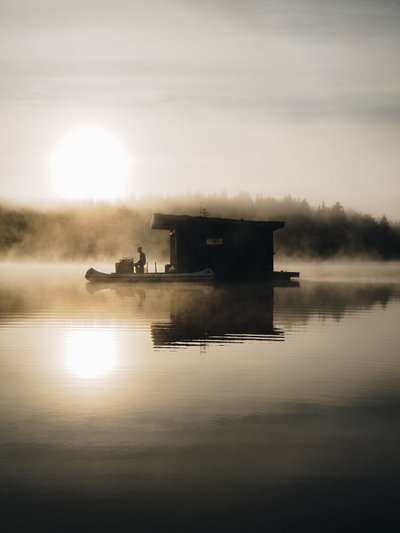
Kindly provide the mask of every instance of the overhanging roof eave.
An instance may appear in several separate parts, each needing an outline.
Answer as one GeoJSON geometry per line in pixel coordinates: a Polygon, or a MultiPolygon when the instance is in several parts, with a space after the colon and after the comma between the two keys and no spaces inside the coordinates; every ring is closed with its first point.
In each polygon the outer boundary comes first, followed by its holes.
{"type": "Polygon", "coordinates": [[[281,221],[258,221],[239,219],[234,219],[211,217],[194,216],[184,215],[175,215],[155,213],[152,218],[151,224],[150,225],[151,229],[168,230],[173,230],[179,224],[194,224],[196,223],[204,225],[223,224],[235,226],[236,225],[242,225],[257,227],[264,227],[269,230],[274,231],[284,227],[285,223],[281,221]]]}

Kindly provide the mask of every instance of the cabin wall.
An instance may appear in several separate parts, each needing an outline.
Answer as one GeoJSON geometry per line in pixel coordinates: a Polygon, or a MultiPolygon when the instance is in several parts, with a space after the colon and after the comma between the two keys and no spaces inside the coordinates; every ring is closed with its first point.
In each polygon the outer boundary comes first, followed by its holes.
{"type": "Polygon", "coordinates": [[[176,245],[177,247],[176,238],[176,234],[175,230],[171,230],[173,231],[170,231],[170,264],[172,265],[176,265],[176,245]]]}
{"type": "Polygon", "coordinates": [[[200,228],[196,227],[190,227],[187,225],[176,226],[175,232],[176,236],[176,251],[175,264],[177,272],[187,272],[199,270],[206,268],[205,257],[205,246],[203,242],[203,236],[200,228]]]}
{"type": "Polygon", "coordinates": [[[177,272],[187,272],[199,270],[209,267],[213,269],[218,276],[227,277],[248,277],[267,276],[273,273],[273,231],[262,228],[250,228],[245,225],[236,224],[231,226],[225,224],[203,225],[186,223],[176,226],[175,232],[171,234],[171,263],[175,265],[177,272]]]}

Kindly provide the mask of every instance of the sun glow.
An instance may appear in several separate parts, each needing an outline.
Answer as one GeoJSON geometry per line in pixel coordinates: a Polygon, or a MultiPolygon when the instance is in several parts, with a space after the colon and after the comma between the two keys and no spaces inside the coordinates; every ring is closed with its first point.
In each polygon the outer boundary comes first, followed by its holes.
{"type": "Polygon", "coordinates": [[[84,331],[73,332],[67,339],[66,346],[66,367],[70,370],[77,376],[81,378],[92,379],[98,378],[109,374],[116,365],[116,351],[113,339],[109,332],[97,330],[84,331]]]}
{"type": "Polygon", "coordinates": [[[128,181],[130,163],[128,155],[115,137],[104,129],[92,127],[86,127],[71,131],[60,143],[51,157],[50,164],[52,181],[56,193],[69,200],[117,200],[125,195],[128,181]]]}

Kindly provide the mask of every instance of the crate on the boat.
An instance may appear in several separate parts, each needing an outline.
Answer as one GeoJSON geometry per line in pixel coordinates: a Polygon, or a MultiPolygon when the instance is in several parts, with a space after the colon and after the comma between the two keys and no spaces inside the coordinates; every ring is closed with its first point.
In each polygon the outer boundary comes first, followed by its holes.
{"type": "Polygon", "coordinates": [[[116,273],[119,274],[132,274],[134,269],[133,265],[134,263],[132,258],[125,257],[115,264],[116,273]]]}

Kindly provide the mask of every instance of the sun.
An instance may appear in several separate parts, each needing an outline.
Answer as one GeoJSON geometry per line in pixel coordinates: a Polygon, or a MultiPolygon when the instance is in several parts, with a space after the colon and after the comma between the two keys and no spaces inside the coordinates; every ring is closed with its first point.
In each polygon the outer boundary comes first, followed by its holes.
{"type": "Polygon", "coordinates": [[[118,140],[110,133],[104,129],[95,127],[82,127],[72,131],[63,138],[52,155],[50,161],[51,175],[53,186],[57,194],[68,200],[116,200],[122,198],[126,193],[128,181],[130,164],[129,156],[124,150],[118,140]]]}

